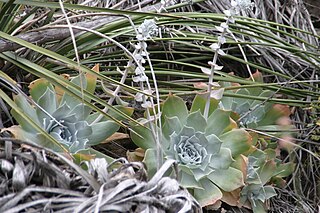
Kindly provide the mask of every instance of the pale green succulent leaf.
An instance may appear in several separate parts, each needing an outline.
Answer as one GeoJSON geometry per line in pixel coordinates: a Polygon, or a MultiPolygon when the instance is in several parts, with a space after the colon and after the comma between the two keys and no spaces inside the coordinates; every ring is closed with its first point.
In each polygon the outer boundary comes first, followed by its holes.
{"type": "MultiPolygon", "coordinates": [[[[54,138],[56,143],[52,143],[46,136],[40,133],[38,133],[35,135],[36,139],[32,142],[35,142],[41,146],[51,149],[55,151],[60,152],[62,151],[60,146],[62,146],[67,149],[68,149],[66,144],[60,143],[60,141],[55,138],[54,135],[50,134],[51,137],[54,138]],[[57,142],[60,145],[59,147],[57,144],[57,142]]],[[[33,138],[33,137],[31,138],[26,138],[29,140],[33,138]]]]}
{"type": "MultiPolygon", "coordinates": [[[[26,115],[33,119],[33,120],[37,125],[41,126],[41,125],[37,117],[36,110],[28,103],[26,99],[23,95],[20,94],[16,96],[15,95],[14,100],[16,104],[23,112],[26,115]]],[[[20,113],[18,113],[13,109],[12,108],[11,113],[12,115],[20,125],[24,131],[30,132],[37,133],[36,129],[31,125],[30,125],[28,121],[23,118],[20,113]]]]}
{"type": "Polygon", "coordinates": [[[207,125],[207,123],[205,119],[200,112],[200,110],[195,111],[197,112],[193,112],[188,115],[187,120],[186,126],[191,127],[197,132],[197,131],[201,132],[205,132],[204,131],[207,125]]]}
{"type": "Polygon", "coordinates": [[[99,122],[92,125],[90,125],[92,129],[92,134],[90,135],[88,135],[88,140],[89,140],[87,144],[90,146],[99,144],[100,143],[109,137],[117,131],[120,129],[119,125],[112,121],[102,121],[104,122],[99,122]]]}
{"type": "Polygon", "coordinates": [[[231,120],[230,115],[231,111],[227,111],[220,109],[216,109],[209,117],[207,121],[207,128],[206,126],[205,131],[206,135],[209,135],[214,134],[218,136],[222,134],[224,131],[224,130],[228,128],[231,123],[231,120]]]}
{"type": "Polygon", "coordinates": [[[230,192],[244,185],[244,179],[243,174],[240,170],[230,167],[227,169],[218,169],[208,175],[208,179],[209,179],[218,186],[218,187],[227,192],[230,192]]]}
{"type": "Polygon", "coordinates": [[[265,204],[259,200],[258,200],[253,204],[251,204],[253,212],[256,213],[267,213],[267,210],[265,208],[265,204]]]}
{"type": "Polygon", "coordinates": [[[195,188],[199,189],[203,189],[199,181],[196,180],[194,176],[189,174],[185,172],[180,172],[180,184],[186,188],[190,188],[195,189],[195,188]]]}
{"type": "Polygon", "coordinates": [[[180,132],[179,131],[179,135],[189,137],[191,137],[195,135],[195,131],[192,127],[184,126],[180,132]]]}
{"type": "Polygon", "coordinates": [[[230,149],[226,148],[221,148],[219,153],[214,154],[211,158],[210,167],[211,167],[215,169],[228,169],[233,162],[235,161],[232,157],[230,149]]]}
{"type": "Polygon", "coordinates": [[[170,135],[174,132],[178,133],[179,132],[181,131],[182,127],[182,125],[177,116],[173,116],[175,117],[165,117],[164,121],[165,121],[162,128],[162,132],[163,136],[167,138],[168,140],[170,139],[170,135]]]}
{"type": "Polygon", "coordinates": [[[252,139],[249,133],[242,129],[232,129],[231,131],[227,132],[220,136],[220,138],[222,142],[222,147],[230,149],[233,157],[235,157],[235,158],[241,154],[249,150],[251,146],[252,139]]]}
{"type": "Polygon", "coordinates": [[[206,137],[206,138],[208,142],[208,144],[206,148],[207,152],[213,154],[218,153],[221,147],[222,143],[222,142],[216,135],[212,134],[207,136],[206,137]]]}
{"type": "Polygon", "coordinates": [[[57,118],[63,118],[67,116],[67,115],[70,111],[70,107],[65,103],[63,105],[59,106],[56,110],[52,115],[52,117],[57,118]]]}
{"type": "Polygon", "coordinates": [[[93,134],[93,130],[91,126],[89,126],[87,122],[83,120],[80,121],[75,124],[76,134],[77,138],[87,138],[93,134]]]}
{"type": "MultiPolygon", "coordinates": [[[[73,88],[70,87],[69,89],[73,92],[80,97],[84,97],[85,96],[81,93],[84,92],[81,90],[86,90],[87,86],[87,83],[85,75],[82,73],[71,79],[70,83],[80,87],[82,89],[77,90],[73,88]]],[[[63,105],[65,102],[70,108],[74,108],[77,105],[81,103],[81,101],[77,98],[65,92],[62,97],[60,103],[60,105],[63,105]]],[[[90,101],[90,98],[86,97],[88,98],[84,98],[84,100],[90,101]]]]}
{"type": "Polygon", "coordinates": [[[147,149],[145,153],[145,156],[143,161],[145,164],[147,168],[149,178],[150,177],[152,177],[157,171],[157,167],[158,161],[156,157],[157,155],[157,151],[154,149],[147,149]]]}
{"type": "Polygon", "coordinates": [[[215,203],[222,198],[223,195],[219,188],[209,180],[207,179],[202,179],[204,180],[200,180],[200,183],[204,189],[194,189],[194,196],[198,202],[199,202],[202,207],[214,204],[215,203]]]}
{"type": "Polygon", "coordinates": [[[79,140],[75,141],[70,145],[68,146],[68,150],[69,149],[71,153],[76,153],[80,151],[85,150],[87,147],[87,140],[83,141],[77,141],[79,140]]]}
{"type": "Polygon", "coordinates": [[[278,177],[286,177],[290,175],[294,172],[295,168],[295,164],[293,162],[290,162],[286,163],[277,165],[275,172],[274,170],[274,175],[276,175],[278,177]]]}
{"type": "MultiPolygon", "coordinates": [[[[155,148],[156,146],[151,130],[149,128],[143,128],[140,126],[133,124],[131,127],[130,136],[133,142],[139,147],[146,150],[151,148],[155,148]]],[[[138,119],[138,121],[142,122],[146,121],[146,119],[138,119]]],[[[149,124],[152,125],[155,127],[155,125],[151,123],[149,124]]],[[[147,127],[147,125],[145,126],[147,127]]]]}
{"type": "Polygon", "coordinates": [[[232,97],[223,96],[219,103],[219,108],[227,111],[234,111],[236,103],[234,102],[234,98],[232,97]]]}
{"type": "Polygon", "coordinates": [[[211,168],[208,166],[204,167],[206,168],[195,168],[191,170],[192,173],[195,179],[198,181],[202,179],[207,177],[207,175],[208,175],[212,172],[213,172],[212,168],[211,168]]]}
{"type": "Polygon", "coordinates": [[[276,165],[274,161],[270,160],[271,161],[267,161],[260,169],[259,172],[258,176],[259,174],[259,180],[260,180],[262,185],[265,185],[271,178],[273,176],[276,169],[276,165]]]}
{"type": "MultiPolygon", "coordinates": [[[[206,105],[207,95],[203,94],[197,94],[194,99],[192,104],[190,112],[195,112],[199,110],[203,115],[205,106],[206,105]]],[[[211,98],[210,101],[209,114],[208,112],[209,117],[217,108],[219,101],[211,98]]]]}
{"type": "Polygon", "coordinates": [[[277,194],[273,186],[264,186],[263,188],[263,192],[265,199],[263,202],[266,200],[270,199],[272,197],[276,196],[277,194]]]}
{"type": "Polygon", "coordinates": [[[182,125],[184,125],[186,121],[188,115],[188,111],[184,101],[179,97],[173,95],[169,95],[169,96],[164,102],[162,110],[162,120],[164,124],[164,121],[165,117],[174,117],[174,116],[178,117],[178,118],[182,125]]]}
{"type": "Polygon", "coordinates": [[[36,110],[38,118],[39,118],[40,122],[44,119],[52,119],[48,116],[53,114],[57,107],[56,98],[55,92],[53,91],[48,87],[44,94],[39,98],[37,104],[41,107],[37,107],[36,105],[36,110]]]}
{"type": "Polygon", "coordinates": [[[86,119],[89,115],[91,111],[91,108],[88,106],[84,104],[79,104],[75,106],[68,114],[72,115],[73,114],[75,115],[78,121],[85,120],[86,120],[86,119]]]}
{"type": "Polygon", "coordinates": [[[45,93],[48,88],[52,91],[55,91],[54,88],[51,83],[50,83],[45,79],[38,79],[30,83],[29,87],[30,89],[29,91],[32,98],[35,102],[39,102],[38,101],[43,94],[45,93]]]}

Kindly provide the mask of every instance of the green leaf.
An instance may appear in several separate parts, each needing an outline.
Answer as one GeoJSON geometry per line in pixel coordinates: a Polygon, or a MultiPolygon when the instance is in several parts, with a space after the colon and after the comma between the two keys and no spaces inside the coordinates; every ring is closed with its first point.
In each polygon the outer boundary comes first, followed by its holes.
{"type": "Polygon", "coordinates": [[[205,130],[206,135],[209,135],[214,134],[218,136],[222,134],[231,124],[232,126],[232,121],[230,117],[230,115],[231,111],[227,111],[219,109],[216,109],[209,117],[207,121],[207,126],[205,130]]]}
{"type": "Polygon", "coordinates": [[[218,153],[221,148],[222,142],[216,135],[212,134],[207,136],[206,137],[206,138],[208,142],[208,144],[206,148],[207,152],[213,154],[218,153]]]}
{"type": "Polygon", "coordinates": [[[256,213],[267,213],[267,211],[266,211],[264,203],[259,200],[258,200],[253,204],[251,204],[253,212],[256,213]]]}
{"type": "Polygon", "coordinates": [[[233,162],[235,161],[232,157],[230,149],[225,148],[221,148],[219,153],[214,154],[211,158],[210,167],[217,169],[228,169],[233,162]]]}
{"type": "MultiPolygon", "coordinates": [[[[86,73],[85,76],[87,82],[87,86],[86,89],[89,93],[93,94],[96,88],[97,79],[97,75],[94,75],[90,73],[86,73]]],[[[100,64],[96,64],[91,70],[95,71],[95,72],[99,73],[100,66],[98,65],[100,64]]]]}
{"type": "Polygon", "coordinates": [[[153,176],[157,171],[157,166],[158,162],[157,157],[157,151],[154,149],[147,149],[145,153],[145,156],[143,162],[145,163],[148,173],[148,177],[153,177],[153,176]]]}
{"type": "Polygon", "coordinates": [[[241,171],[231,167],[227,168],[229,169],[218,169],[213,172],[209,175],[208,174],[208,179],[209,179],[223,190],[227,192],[233,191],[234,190],[244,185],[244,179],[243,174],[241,171]]]}
{"type": "Polygon", "coordinates": [[[68,113],[68,115],[73,115],[73,113],[76,117],[78,121],[85,120],[86,120],[89,115],[91,111],[91,108],[90,107],[86,105],[81,103],[81,104],[76,105],[71,111],[71,112],[68,113]]]}
{"type": "Polygon", "coordinates": [[[194,128],[195,131],[204,132],[207,125],[207,123],[205,119],[200,112],[200,110],[198,110],[198,111],[190,113],[187,118],[187,121],[186,126],[194,128]]]}
{"type": "Polygon", "coordinates": [[[261,167],[263,168],[260,168],[258,172],[259,177],[259,181],[260,179],[262,185],[265,185],[269,180],[270,182],[271,177],[273,176],[274,172],[276,169],[276,165],[274,161],[271,160],[267,162],[261,167]]]}
{"type": "Polygon", "coordinates": [[[235,158],[239,155],[249,150],[251,146],[251,143],[252,139],[249,133],[242,129],[232,129],[231,131],[227,132],[220,136],[220,138],[222,142],[222,147],[230,149],[233,157],[235,158]]]}
{"type": "Polygon", "coordinates": [[[203,179],[199,181],[201,182],[200,183],[204,189],[194,189],[194,196],[198,202],[199,202],[202,207],[214,204],[223,197],[222,193],[218,187],[209,180],[207,179],[203,179]]]}
{"type": "Polygon", "coordinates": [[[179,173],[180,175],[180,184],[186,188],[190,188],[195,189],[195,188],[199,189],[203,189],[199,181],[196,180],[194,176],[189,174],[185,172],[181,172],[179,173]]]}
{"type": "Polygon", "coordinates": [[[162,132],[163,136],[167,138],[167,140],[170,140],[170,135],[174,132],[179,133],[181,131],[182,127],[182,125],[177,116],[173,116],[175,117],[169,117],[171,118],[165,117],[165,121],[162,128],[162,132]]]}
{"type": "Polygon", "coordinates": [[[41,123],[42,118],[43,119],[46,118],[48,119],[49,118],[48,114],[51,115],[54,113],[57,108],[56,96],[54,90],[51,90],[49,86],[43,95],[38,99],[37,104],[41,107],[36,106],[36,111],[41,123]]]}
{"type": "MultiPolygon", "coordinates": [[[[131,127],[130,136],[133,142],[139,147],[146,150],[146,149],[155,148],[156,146],[151,130],[149,128],[145,128],[138,125],[134,125],[134,123],[131,127]]],[[[145,119],[138,119],[138,121],[145,121],[145,119]]],[[[150,123],[150,125],[155,125],[150,123]]]]}
{"type": "Polygon", "coordinates": [[[55,91],[51,83],[49,83],[46,79],[40,78],[30,83],[29,87],[29,91],[32,98],[35,102],[39,102],[38,101],[43,94],[47,91],[48,88],[53,91],[55,91]]]}
{"type": "Polygon", "coordinates": [[[184,125],[188,115],[188,111],[184,101],[179,97],[173,95],[169,95],[167,99],[164,102],[162,110],[162,123],[164,123],[164,118],[167,117],[174,117],[174,116],[178,117],[178,118],[182,125],[184,125]]]}
{"type": "Polygon", "coordinates": [[[275,173],[277,177],[286,177],[290,175],[294,172],[295,168],[295,164],[292,162],[287,163],[278,165],[277,166],[277,167],[274,173],[275,173]]]}
{"type": "Polygon", "coordinates": [[[88,141],[89,139],[88,145],[92,146],[100,143],[109,137],[114,133],[120,129],[119,125],[112,121],[104,121],[96,123],[92,125],[91,124],[92,130],[92,134],[90,135],[88,135],[88,141]]]}
{"type": "MultiPolygon", "coordinates": [[[[18,108],[19,106],[23,112],[23,113],[33,119],[33,120],[37,125],[41,126],[36,113],[36,110],[31,106],[23,95],[19,94],[20,95],[14,96],[14,101],[18,108]]],[[[37,132],[34,127],[27,122],[20,113],[16,112],[17,111],[13,108],[11,111],[12,115],[21,126],[23,129],[29,132],[33,132],[35,133],[37,132]]]]}
{"type": "MultiPolygon", "coordinates": [[[[202,94],[197,94],[194,99],[192,104],[190,112],[195,112],[199,110],[203,115],[206,102],[207,98],[205,97],[208,95],[202,94]]],[[[218,105],[219,101],[214,99],[210,99],[210,106],[208,115],[210,116],[212,113],[212,112],[216,110],[218,105]]]]}

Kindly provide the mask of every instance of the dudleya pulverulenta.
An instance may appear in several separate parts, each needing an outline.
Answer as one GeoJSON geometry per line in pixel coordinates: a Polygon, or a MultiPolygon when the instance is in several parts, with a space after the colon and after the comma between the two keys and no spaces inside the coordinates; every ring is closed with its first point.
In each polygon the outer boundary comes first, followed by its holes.
{"type": "MultiPolygon", "coordinates": [[[[241,187],[244,183],[243,171],[235,165],[237,160],[241,154],[249,150],[251,146],[251,137],[244,129],[238,129],[236,124],[230,117],[230,111],[225,111],[217,108],[217,102],[213,101],[209,112],[209,116],[207,120],[203,117],[203,112],[206,98],[199,95],[194,99],[190,112],[187,108],[184,102],[181,98],[170,95],[163,104],[161,117],[163,125],[161,129],[162,134],[161,143],[164,158],[176,160],[179,170],[179,179],[181,184],[187,188],[200,203],[203,207],[214,203],[222,198],[224,192],[231,192],[241,187]]],[[[149,130],[140,126],[132,125],[131,139],[140,147],[146,149],[144,161],[146,164],[150,173],[155,173],[156,152],[155,145],[152,141],[152,136],[149,130]]],[[[153,125],[153,128],[160,128],[149,122],[147,126],[153,125]]],[[[144,119],[140,119],[141,123],[146,123],[144,119]]]]}
{"type": "MultiPolygon", "coordinates": [[[[36,106],[29,102],[24,95],[19,94],[13,98],[15,102],[23,111],[29,117],[40,127],[71,153],[75,153],[84,150],[93,145],[98,144],[113,134],[119,129],[119,125],[110,119],[104,118],[99,122],[92,123],[99,114],[92,112],[91,108],[78,99],[64,92],[61,88],[55,87],[45,79],[38,79],[30,84],[30,95],[36,106]]],[[[42,134],[31,125],[18,113],[12,109],[12,114],[19,124],[16,130],[16,137],[24,140],[28,140],[39,144],[45,147],[62,151],[59,147],[42,134]]],[[[89,92],[93,93],[96,85],[96,79],[90,75],[78,75],[70,81],[79,86],[81,86],[89,92]]],[[[80,90],[73,92],[81,96],[80,90]]]]}

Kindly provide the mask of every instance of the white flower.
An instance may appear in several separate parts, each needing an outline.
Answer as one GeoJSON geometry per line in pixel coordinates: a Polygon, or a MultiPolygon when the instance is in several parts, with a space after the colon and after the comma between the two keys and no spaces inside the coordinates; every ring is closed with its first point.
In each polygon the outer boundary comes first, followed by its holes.
{"type": "Polygon", "coordinates": [[[218,36],[218,41],[222,44],[226,43],[226,38],[223,36],[218,36]]]}
{"type": "Polygon", "coordinates": [[[220,49],[220,45],[218,43],[214,43],[210,45],[210,48],[214,51],[218,51],[216,50],[220,49]]]}
{"type": "Polygon", "coordinates": [[[152,107],[152,103],[150,101],[146,101],[146,102],[140,105],[144,108],[151,108],[152,107]]]}
{"type": "Polygon", "coordinates": [[[148,80],[148,77],[144,75],[139,75],[134,77],[133,76],[133,81],[137,83],[138,82],[144,82],[148,80]]]}
{"type": "Polygon", "coordinates": [[[142,102],[143,100],[143,94],[141,93],[137,93],[135,96],[135,100],[138,102],[142,102]]]}
{"type": "Polygon", "coordinates": [[[140,40],[145,40],[152,37],[152,36],[156,35],[158,31],[158,27],[153,19],[146,19],[148,20],[144,20],[144,22],[139,26],[138,31],[137,39],[140,40]]]}
{"type": "Polygon", "coordinates": [[[144,73],[145,69],[144,67],[136,67],[135,72],[136,75],[139,75],[144,73]]]}

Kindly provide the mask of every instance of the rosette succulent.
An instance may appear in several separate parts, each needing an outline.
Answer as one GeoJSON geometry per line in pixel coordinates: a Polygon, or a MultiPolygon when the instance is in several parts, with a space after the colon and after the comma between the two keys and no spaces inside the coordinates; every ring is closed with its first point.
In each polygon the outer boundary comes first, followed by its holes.
{"type": "MultiPolygon", "coordinates": [[[[254,87],[250,88],[242,88],[230,91],[230,97],[224,96],[219,104],[219,108],[226,110],[230,110],[234,112],[233,118],[238,121],[240,125],[250,128],[254,128],[260,130],[277,130],[282,129],[276,125],[278,119],[284,116],[288,117],[290,113],[289,108],[287,105],[274,104],[267,101],[261,100],[261,98],[266,99],[270,98],[275,94],[272,91],[263,89],[260,87],[254,87]],[[254,99],[249,99],[248,96],[252,97],[254,99]],[[236,97],[241,96],[243,97],[236,97]]],[[[259,82],[263,83],[263,79],[260,72],[256,72],[253,76],[254,76],[255,82],[259,82]]],[[[229,87],[233,85],[228,82],[221,83],[223,87],[229,87]]]]}
{"type": "Polygon", "coordinates": [[[281,178],[288,176],[294,171],[294,163],[288,163],[282,164],[280,160],[276,159],[276,155],[274,150],[270,149],[264,151],[258,150],[252,153],[248,157],[248,161],[246,181],[246,185],[242,190],[240,196],[240,204],[252,209],[256,213],[267,212],[268,206],[266,201],[272,197],[277,195],[273,185],[277,185],[278,187],[282,187],[285,185],[285,181],[281,178]]]}
{"type": "MultiPolygon", "coordinates": [[[[45,79],[38,79],[30,84],[30,94],[34,104],[30,103],[24,95],[19,94],[14,97],[15,103],[26,115],[32,119],[34,123],[47,133],[59,143],[53,143],[29,123],[25,119],[21,114],[12,109],[12,114],[19,124],[18,128],[15,130],[17,138],[34,142],[46,147],[61,151],[57,144],[61,144],[65,148],[72,153],[76,153],[89,147],[98,144],[113,134],[119,129],[119,125],[111,119],[103,118],[100,122],[92,123],[98,116],[98,113],[92,113],[91,108],[80,100],[64,92],[61,88],[55,87],[45,79]]],[[[83,88],[92,93],[94,92],[96,84],[96,79],[90,75],[78,75],[70,81],[79,86],[81,84],[83,88]]],[[[76,94],[81,95],[80,91],[74,91],[76,94]]]]}
{"type": "MultiPolygon", "coordinates": [[[[203,116],[203,114],[206,98],[198,94],[194,100],[190,112],[181,98],[170,95],[163,104],[161,118],[163,124],[161,129],[162,136],[161,141],[161,146],[165,159],[174,159],[177,163],[179,170],[179,177],[180,183],[188,189],[200,203],[203,206],[211,205],[223,197],[223,192],[230,192],[239,188],[244,185],[243,171],[237,166],[237,162],[241,154],[247,152],[251,146],[251,137],[245,130],[237,128],[236,124],[230,117],[231,112],[217,108],[217,101],[212,100],[207,121],[203,116]]],[[[137,145],[146,150],[144,161],[150,173],[155,173],[156,151],[156,146],[152,139],[151,131],[140,126],[132,125],[131,138],[137,145]]],[[[142,123],[147,123],[146,126],[160,130],[159,128],[152,123],[148,123],[144,119],[140,119],[142,123]]]]}

